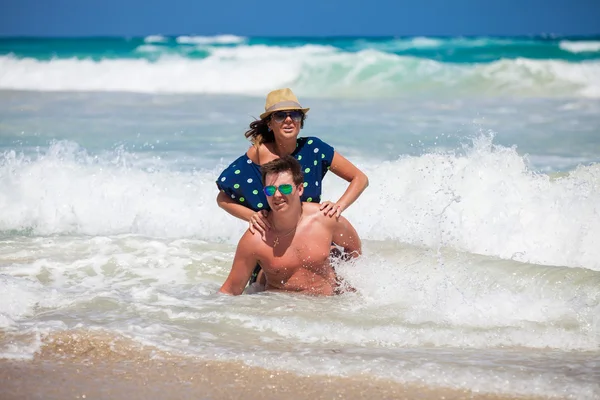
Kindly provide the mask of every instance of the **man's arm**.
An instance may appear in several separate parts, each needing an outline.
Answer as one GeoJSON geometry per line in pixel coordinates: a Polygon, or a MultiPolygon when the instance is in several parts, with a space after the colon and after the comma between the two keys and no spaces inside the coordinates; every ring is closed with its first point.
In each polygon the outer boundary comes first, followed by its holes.
{"type": "Polygon", "coordinates": [[[341,216],[334,222],[333,237],[332,239],[335,244],[344,248],[345,255],[354,258],[362,254],[362,246],[360,237],[350,222],[345,217],[341,216]]]}
{"type": "Polygon", "coordinates": [[[256,255],[252,249],[256,247],[251,243],[258,238],[248,231],[247,230],[240,240],[238,244],[230,273],[220,289],[219,292],[224,294],[233,295],[238,295],[242,294],[247,283],[258,260],[257,259],[256,255]]]}

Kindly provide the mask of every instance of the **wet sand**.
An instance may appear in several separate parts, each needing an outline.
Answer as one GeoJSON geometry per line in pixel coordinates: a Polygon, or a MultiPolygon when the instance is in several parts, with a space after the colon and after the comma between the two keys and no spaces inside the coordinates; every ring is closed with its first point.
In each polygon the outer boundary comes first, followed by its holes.
{"type": "Polygon", "coordinates": [[[405,385],[361,376],[349,378],[329,377],[301,377],[290,373],[278,372],[231,363],[213,362],[178,363],[153,361],[141,362],[101,362],[85,363],[77,361],[4,361],[0,362],[0,386],[3,400],[42,399],[46,400],[61,399],[102,399],[125,400],[158,399],[311,399],[494,399],[509,398],[463,391],[436,389],[405,385]]]}
{"type": "Polygon", "coordinates": [[[232,362],[203,361],[195,358],[175,357],[135,343],[125,338],[94,332],[71,332],[53,334],[44,344],[33,360],[23,361],[0,359],[0,396],[2,400],[42,399],[46,400],[63,399],[100,399],[123,400],[160,399],[212,399],[216,400],[243,399],[350,399],[507,399],[512,397],[501,396],[448,389],[404,385],[396,382],[376,379],[368,375],[348,377],[314,376],[300,376],[286,372],[269,370],[232,362]]]}

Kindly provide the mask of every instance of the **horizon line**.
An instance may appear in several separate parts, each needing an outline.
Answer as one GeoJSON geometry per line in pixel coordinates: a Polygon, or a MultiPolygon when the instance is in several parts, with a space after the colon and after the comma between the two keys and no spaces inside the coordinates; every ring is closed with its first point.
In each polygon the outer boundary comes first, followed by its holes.
{"type": "Polygon", "coordinates": [[[156,33],[131,35],[115,34],[69,35],[45,35],[23,34],[11,35],[0,33],[0,39],[109,39],[144,39],[153,36],[158,36],[168,38],[174,38],[186,36],[193,37],[209,37],[232,36],[242,38],[256,38],[297,39],[305,39],[309,38],[332,39],[371,38],[383,39],[396,38],[416,38],[420,37],[429,38],[479,38],[483,37],[490,38],[542,38],[546,39],[569,38],[589,38],[600,37],[600,32],[593,34],[574,34],[552,33],[506,34],[457,34],[453,35],[449,34],[367,34],[363,35],[349,34],[337,34],[297,35],[247,35],[231,33],[218,33],[212,34],[190,33],[156,33]]]}

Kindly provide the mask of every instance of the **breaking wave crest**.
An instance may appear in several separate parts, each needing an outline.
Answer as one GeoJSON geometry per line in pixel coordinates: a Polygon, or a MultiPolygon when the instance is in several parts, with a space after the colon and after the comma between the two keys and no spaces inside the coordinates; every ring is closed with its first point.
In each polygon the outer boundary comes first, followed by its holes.
{"type": "MultiPolygon", "coordinates": [[[[239,44],[234,46],[207,46],[205,58],[186,57],[180,54],[160,54],[153,60],[149,58],[86,59],[76,58],[56,58],[47,60],[11,55],[0,56],[0,89],[43,91],[103,91],[149,93],[193,93],[259,95],[278,87],[291,86],[301,95],[319,97],[374,97],[432,95],[554,97],[558,96],[600,98],[600,62],[591,60],[577,63],[560,60],[538,60],[526,58],[503,59],[489,63],[451,63],[369,49],[352,52],[341,51],[336,47],[312,44],[296,47],[239,44]]],[[[149,52],[158,51],[154,44],[161,38],[155,37],[136,51],[149,52]]],[[[211,38],[226,43],[244,41],[237,37],[211,38]]],[[[206,41],[206,38],[186,38],[187,41],[206,41]]]]}

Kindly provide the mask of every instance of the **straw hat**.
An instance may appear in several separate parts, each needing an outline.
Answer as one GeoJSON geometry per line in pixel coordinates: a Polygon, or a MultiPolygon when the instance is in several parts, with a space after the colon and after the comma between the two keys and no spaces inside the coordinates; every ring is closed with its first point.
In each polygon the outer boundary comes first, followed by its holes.
{"type": "Polygon", "coordinates": [[[270,92],[267,96],[265,106],[265,112],[260,115],[260,119],[264,119],[274,112],[282,110],[301,110],[306,114],[310,108],[302,108],[297,98],[294,94],[291,89],[287,88],[282,89],[278,89],[270,92]]]}

